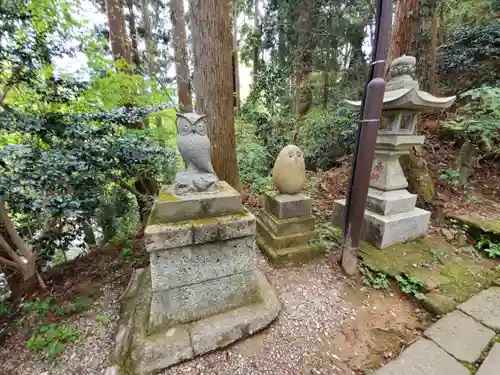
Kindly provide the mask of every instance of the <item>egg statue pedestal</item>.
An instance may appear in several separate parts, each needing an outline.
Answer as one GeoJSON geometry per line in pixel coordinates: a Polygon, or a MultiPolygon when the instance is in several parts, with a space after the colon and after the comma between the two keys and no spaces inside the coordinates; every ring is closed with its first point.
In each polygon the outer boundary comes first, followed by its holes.
{"type": "Polygon", "coordinates": [[[257,221],[257,244],[272,263],[278,266],[289,264],[302,264],[326,252],[326,246],[319,238],[319,233],[315,229],[315,219],[312,215],[312,199],[306,195],[302,194],[289,195],[270,192],[264,195],[264,208],[260,211],[257,221]]]}
{"type": "MultiPolygon", "coordinates": [[[[425,110],[449,108],[453,103],[456,97],[440,98],[419,90],[419,85],[413,76],[415,71],[416,61],[413,56],[403,56],[393,60],[389,72],[389,78],[384,95],[383,101],[382,118],[378,132],[375,155],[373,162],[362,231],[362,239],[380,248],[384,248],[396,244],[424,235],[427,231],[431,215],[428,211],[416,208],[417,196],[407,191],[408,183],[400,164],[399,158],[403,155],[408,155],[412,147],[420,147],[424,142],[424,136],[414,135],[421,111],[425,110]]],[[[346,199],[334,201],[333,212],[333,223],[340,227],[344,227],[344,220],[346,199]]],[[[352,106],[359,107],[361,102],[346,101],[352,106]]]]}

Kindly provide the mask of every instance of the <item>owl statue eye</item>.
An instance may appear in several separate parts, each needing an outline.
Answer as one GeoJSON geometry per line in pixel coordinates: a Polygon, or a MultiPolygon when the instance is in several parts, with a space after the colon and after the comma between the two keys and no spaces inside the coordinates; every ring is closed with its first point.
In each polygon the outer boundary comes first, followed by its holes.
{"type": "Polygon", "coordinates": [[[293,157],[293,152],[290,152],[288,155],[291,160],[293,157]]]}
{"type": "Polygon", "coordinates": [[[299,158],[301,157],[301,153],[299,151],[297,154],[298,159],[299,158]]]}

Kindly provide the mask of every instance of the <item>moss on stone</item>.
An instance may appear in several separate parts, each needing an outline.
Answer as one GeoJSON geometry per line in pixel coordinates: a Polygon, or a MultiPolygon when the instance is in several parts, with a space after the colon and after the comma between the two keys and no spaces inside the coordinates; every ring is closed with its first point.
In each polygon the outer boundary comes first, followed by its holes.
{"type": "Polygon", "coordinates": [[[175,195],[168,191],[163,190],[159,192],[158,199],[156,199],[160,202],[174,201],[181,200],[181,198],[176,196],[175,195]]]}
{"type": "Polygon", "coordinates": [[[486,234],[500,235],[500,220],[488,219],[483,218],[476,215],[462,215],[453,217],[462,223],[467,225],[472,228],[480,231],[486,234]]]}
{"type": "Polygon", "coordinates": [[[478,369],[475,365],[463,360],[458,360],[458,362],[462,364],[465,367],[471,372],[471,375],[475,375],[478,370],[478,369]]]}

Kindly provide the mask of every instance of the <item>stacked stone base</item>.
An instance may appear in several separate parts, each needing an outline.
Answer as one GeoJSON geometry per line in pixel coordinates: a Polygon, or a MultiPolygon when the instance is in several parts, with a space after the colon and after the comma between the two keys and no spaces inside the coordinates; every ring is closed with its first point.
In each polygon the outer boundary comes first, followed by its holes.
{"type": "Polygon", "coordinates": [[[327,247],[320,241],[319,234],[315,229],[315,220],[312,214],[312,199],[303,194],[291,195],[277,195],[273,193],[267,193],[264,197],[264,209],[260,212],[257,222],[257,244],[273,264],[278,265],[292,264],[297,265],[302,264],[325,252],[327,247]]]}
{"type": "Polygon", "coordinates": [[[151,374],[179,362],[224,346],[264,328],[276,318],[281,306],[273,288],[256,267],[255,240],[255,217],[242,207],[240,195],[226,184],[222,184],[222,192],[188,197],[178,197],[170,191],[163,191],[156,205],[145,234],[146,249],[150,254],[150,270],[137,270],[122,300],[122,318],[119,324],[115,354],[116,360],[127,374],[151,374]]]}
{"type": "MultiPolygon", "coordinates": [[[[429,224],[431,213],[415,207],[417,196],[409,193],[406,189],[390,191],[381,191],[377,189],[371,188],[369,190],[364,218],[362,233],[362,239],[380,248],[385,248],[392,245],[402,243],[425,234],[429,224]]],[[[342,228],[344,225],[344,220],[346,199],[335,201],[333,207],[333,223],[342,228]]]]}

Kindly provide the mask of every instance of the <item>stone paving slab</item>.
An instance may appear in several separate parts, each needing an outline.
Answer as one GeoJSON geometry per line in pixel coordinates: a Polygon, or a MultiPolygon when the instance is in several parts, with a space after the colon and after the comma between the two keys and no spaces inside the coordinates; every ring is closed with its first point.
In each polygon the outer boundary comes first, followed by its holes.
{"type": "Polygon", "coordinates": [[[442,349],[430,340],[424,339],[420,339],[408,348],[396,359],[375,372],[374,375],[470,375],[470,371],[442,349]]]}
{"type": "Polygon", "coordinates": [[[430,339],[450,354],[459,360],[466,361],[473,364],[480,356],[482,352],[488,345],[495,335],[495,332],[484,326],[465,314],[459,311],[454,311],[440,320],[424,332],[424,336],[430,339]]]}
{"type": "MultiPolygon", "coordinates": [[[[488,327],[500,333],[500,287],[493,287],[483,291],[458,307],[460,310],[473,317],[488,327]]],[[[500,375],[500,370],[498,372],[500,375]]]]}
{"type": "Polygon", "coordinates": [[[496,375],[500,374],[500,343],[496,343],[488,354],[488,355],[476,374],[477,375],[496,375]]]}

